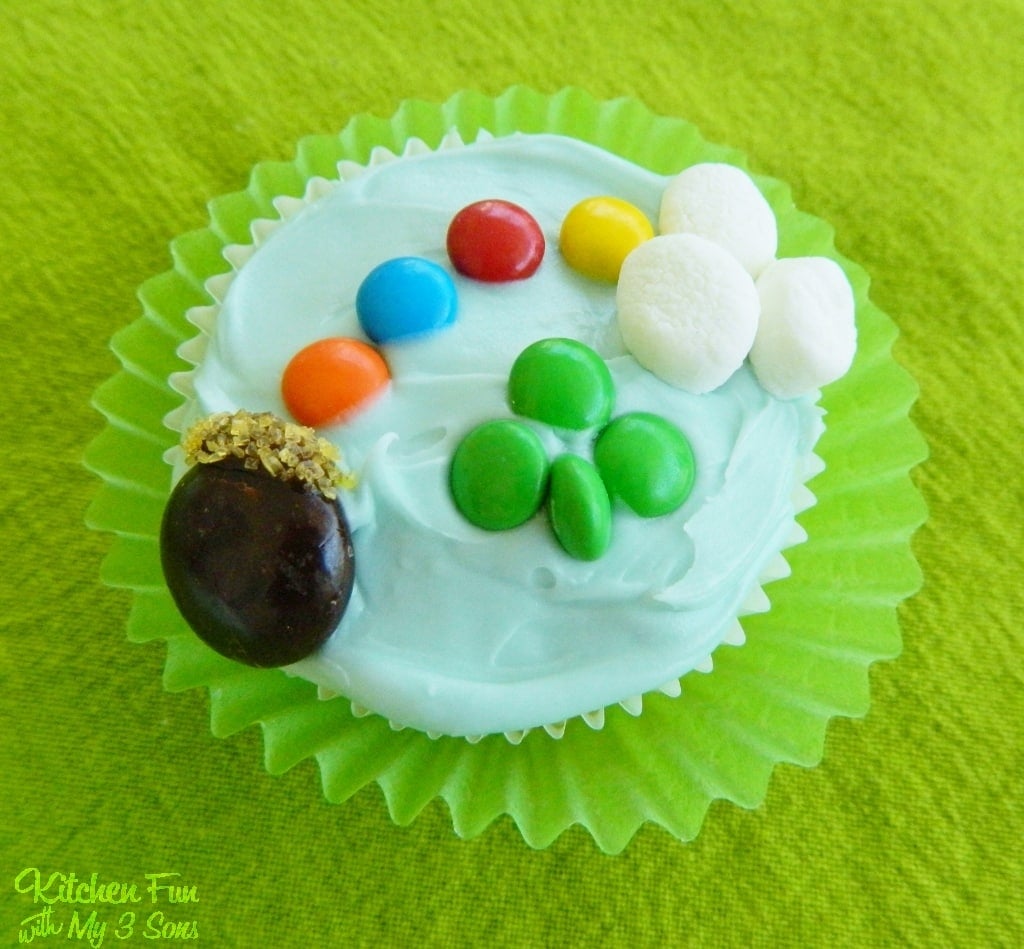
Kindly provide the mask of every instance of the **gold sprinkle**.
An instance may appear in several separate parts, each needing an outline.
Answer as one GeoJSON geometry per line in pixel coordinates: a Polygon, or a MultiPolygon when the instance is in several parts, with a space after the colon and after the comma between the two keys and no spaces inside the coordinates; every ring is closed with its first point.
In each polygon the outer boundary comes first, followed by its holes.
{"type": "Polygon", "coordinates": [[[213,464],[230,457],[241,460],[246,469],[256,470],[262,466],[272,476],[284,481],[298,481],[318,491],[327,499],[335,499],[338,488],[352,489],[356,484],[354,475],[341,467],[339,451],[333,444],[317,435],[313,429],[285,421],[270,413],[252,413],[242,410],[234,413],[218,413],[200,420],[191,427],[182,440],[187,464],[213,464]]]}

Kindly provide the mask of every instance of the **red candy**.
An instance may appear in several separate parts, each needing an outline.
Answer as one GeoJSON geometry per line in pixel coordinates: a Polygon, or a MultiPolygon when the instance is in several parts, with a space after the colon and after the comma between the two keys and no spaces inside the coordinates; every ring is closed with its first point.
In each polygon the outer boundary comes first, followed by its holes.
{"type": "Polygon", "coordinates": [[[343,337],[333,337],[320,340],[304,348],[293,357],[286,368],[282,380],[282,395],[290,413],[300,423],[314,428],[333,425],[345,421],[383,392],[390,379],[388,367],[381,356],[374,348],[359,340],[343,337]]]}
{"type": "Polygon", "coordinates": [[[464,208],[454,216],[447,234],[447,250],[453,265],[463,275],[485,282],[502,282],[523,279],[532,275],[540,265],[545,249],[544,236],[537,222],[529,212],[519,206],[504,200],[491,199],[477,202],[464,208]]]}

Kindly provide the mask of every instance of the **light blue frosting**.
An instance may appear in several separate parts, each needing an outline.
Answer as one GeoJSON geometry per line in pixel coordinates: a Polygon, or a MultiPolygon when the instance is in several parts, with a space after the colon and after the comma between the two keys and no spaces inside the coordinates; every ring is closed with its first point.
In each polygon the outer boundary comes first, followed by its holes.
{"type": "MultiPolygon", "coordinates": [[[[571,271],[558,254],[557,235],[565,212],[585,197],[608,194],[636,203],[654,221],[666,179],[576,140],[547,135],[504,138],[379,164],[318,199],[273,232],[235,276],[223,303],[205,356],[195,375],[196,415],[243,408],[287,414],[278,388],[289,357],[308,343],[332,334],[361,337],[354,304],[357,288],[370,269],[388,258],[418,254],[449,270],[460,296],[456,325],[426,338],[382,347],[394,378],[389,391],[350,423],[320,432],[339,446],[361,485],[342,499],[354,531],[357,588],[343,622],[320,653],[295,665],[294,671],[404,725],[455,736],[514,731],[567,719],[656,688],[698,666],[723,640],[765,568],[785,544],[794,527],[793,493],[822,425],[813,397],[781,402],[764,392],[746,365],[714,393],[695,397],[659,381],[625,352],[615,322],[615,288],[571,271]],[[491,533],[472,527],[455,509],[448,490],[449,459],[462,436],[480,421],[511,415],[504,396],[508,370],[525,345],[547,336],[571,336],[595,348],[608,362],[617,390],[615,414],[642,409],[667,416],[685,432],[693,445],[698,472],[693,492],[680,511],[648,521],[616,508],[611,549],[595,563],[572,560],[555,542],[542,516],[511,532],[491,533]],[[510,200],[532,212],[549,245],[539,271],[526,281],[501,284],[478,283],[455,273],[444,250],[448,223],[463,206],[488,197],[510,200]]],[[[535,425],[552,456],[567,449],[589,457],[594,433],[561,433],[535,425]]]]}

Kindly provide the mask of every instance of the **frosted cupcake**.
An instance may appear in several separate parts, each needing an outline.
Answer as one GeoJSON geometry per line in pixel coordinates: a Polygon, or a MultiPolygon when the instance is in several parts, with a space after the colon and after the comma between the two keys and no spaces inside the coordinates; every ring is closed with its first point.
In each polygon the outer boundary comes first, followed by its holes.
{"type": "MultiPolygon", "coordinates": [[[[899,647],[892,623],[865,616],[840,633],[831,621],[843,590],[819,585],[836,542],[835,525],[810,531],[812,541],[787,553],[806,533],[797,519],[832,476],[821,415],[831,393],[849,391],[865,358],[898,382],[889,392],[904,416],[914,390],[886,356],[892,326],[865,301],[863,275],[836,255],[827,234],[793,209],[782,186],[737,173],[738,156],[704,144],[685,123],[655,118],[631,101],[598,104],[572,89],[550,99],[513,89],[498,101],[463,96],[440,108],[409,103],[391,127],[422,132],[406,141],[364,139],[356,122],[338,141],[307,143],[289,174],[294,198],[269,195],[276,214],[251,213],[251,240],[223,248],[233,270],[207,283],[213,302],[186,314],[196,327],[181,353],[195,368],[173,378],[185,401],[170,417],[178,431],[213,413],[242,409],[309,423],[340,452],[348,484],[337,492],[352,538],[354,582],[340,622],[310,654],[278,670],[250,669],[211,654],[178,619],[165,589],[138,594],[170,642],[169,684],[210,684],[219,731],[262,722],[272,771],[315,753],[323,766],[327,796],[337,800],[377,777],[398,820],[410,819],[436,793],[448,798],[459,833],[469,833],[510,812],[530,842],[543,845],[574,819],[584,822],[605,849],[620,848],[642,820],[657,820],[679,836],[692,837],[712,796],[756,804],[774,760],[815,760],[828,715],[864,711],[850,702],[870,661],[899,647]],[[482,274],[464,249],[446,242],[461,211],[495,199],[519,209],[543,240],[526,273],[482,274]],[[387,370],[332,417],[302,403],[309,365],[283,385],[297,353],[338,338],[370,346],[387,370]],[[801,286],[834,291],[837,272],[857,314],[861,349],[848,375],[832,384],[852,355],[853,323],[795,360],[785,338],[799,322],[801,286]],[[624,224],[612,214],[613,267],[587,256],[587,244],[608,210],[573,230],[571,212],[589,199],[610,197],[629,209],[624,224]],[[421,286],[394,261],[426,266],[428,317],[367,306],[389,297],[371,278],[391,265],[405,300],[421,286]],[[693,183],[692,168],[742,175],[749,193],[731,192],[724,215],[693,183]],[[606,806],[628,760],[649,777],[636,802],[611,816],[606,806]],[[674,473],[667,502],[633,476],[663,445],[674,473]],[[649,272],[716,274],[711,302],[694,299],[697,276],[650,289],[649,272]],[[522,500],[487,469],[531,469],[539,485],[522,500]],[[732,328],[690,367],[686,357],[724,318],[732,328]],[[518,444],[504,456],[479,450],[480,432],[518,444]],[[794,259],[814,259],[829,275],[786,274],[794,259]],[[806,714],[807,692],[838,695],[806,714]],[[733,235],[730,214],[762,222],[733,235]],[[592,366],[580,382],[566,383],[566,367],[592,366]],[[651,234],[614,236],[642,219],[651,234]],[[667,338],[656,336],[667,311],[677,324],[667,338]],[[799,634],[772,638],[773,618],[799,634]],[[545,787],[543,808],[522,789],[545,787]],[[817,538],[829,541],[824,559],[812,557],[817,538]],[[627,148],[613,130],[630,125],[627,148]],[[851,661],[850,639],[867,646],[851,661]]],[[[920,515],[905,474],[921,447],[907,426],[886,482],[906,502],[897,512],[904,538],[920,515]]],[[[901,539],[892,544],[899,563],[889,608],[913,587],[914,566],[901,539]]],[[[840,541],[856,558],[865,538],[846,525],[840,541]]],[[[844,497],[857,494],[857,464],[845,465],[844,497]]],[[[846,450],[859,458],[869,424],[846,450]]],[[[163,314],[181,329],[186,312],[163,314]]]]}

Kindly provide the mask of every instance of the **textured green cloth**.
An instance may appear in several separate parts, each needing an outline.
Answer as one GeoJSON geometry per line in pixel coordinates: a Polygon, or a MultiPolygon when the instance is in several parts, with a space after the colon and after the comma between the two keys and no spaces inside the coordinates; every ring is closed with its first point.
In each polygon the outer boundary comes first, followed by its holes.
{"type": "MultiPolygon", "coordinates": [[[[607,3],[247,2],[7,0],[0,8],[0,314],[7,433],[0,499],[0,944],[17,944],[20,921],[38,910],[13,884],[26,867],[145,884],[146,873],[175,872],[199,894],[198,904],[159,904],[167,920],[197,921],[201,945],[218,946],[406,945],[1017,946],[1024,928],[1021,784],[1024,710],[1021,433],[1024,429],[1024,201],[1019,169],[1024,147],[1024,8],[1017,0],[866,3],[837,0],[607,3]],[[838,248],[873,275],[873,298],[902,328],[896,355],[922,385],[914,418],[931,444],[932,459],[915,474],[932,514],[914,542],[926,587],[903,607],[904,655],[873,670],[873,707],[865,721],[835,721],[819,768],[778,768],[764,806],[753,813],[716,803],[697,841],[681,845],[655,826],[642,830],[621,856],[604,857],[578,827],[541,852],[530,851],[507,818],[470,843],[455,838],[444,804],[434,801],[409,828],[394,827],[373,784],[341,807],[324,804],[313,763],[276,778],[265,774],[257,728],[223,741],[210,737],[205,695],[163,692],[163,648],[124,642],[128,596],[101,586],[98,569],[109,540],[82,527],[97,482],[78,463],[103,421],[88,407],[91,391],[117,368],[106,340],[137,315],[136,286],[169,266],[168,240],[206,224],[205,201],[242,187],[257,160],[290,158],[301,135],[338,131],[355,112],[389,115],[406,96],[442,100],[463,87],[494,94],[519,81],[548,92],[573,83],[602,98],[631,94],[659,113],[689,118],[710,138],[744,150],[754,169],[790,182],[798,204],[836,226],[838,248]]],[[[108,944],[139,945],[150,906],[144,904],[132,938],[116,940],[119,909],[99,906],[108,944]]],[[[70,906],[53,916],[69,928],[70,906]]]]}

